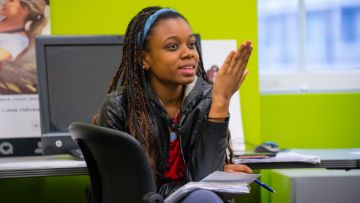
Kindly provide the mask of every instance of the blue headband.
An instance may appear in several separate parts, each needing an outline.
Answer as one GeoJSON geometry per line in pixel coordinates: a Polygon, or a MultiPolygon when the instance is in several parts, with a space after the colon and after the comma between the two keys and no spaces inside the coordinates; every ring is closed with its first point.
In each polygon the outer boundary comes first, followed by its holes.
{"type": "MultiPolygon", "coordinates": [[[[159,15],[166,12],[171,11],[177,13],[178,13],[177,11],[173,9],[168,9],[168,8],[166,9],[161,9],[156,12],[150,16],[147,20],[145,24],[143,37],[142,41],[143,43],[145,39],[149,29],[159,15]]],[[[141,30],[138,35],[137,42],[137,50],[141,49],[140,48],[140,38],[141,30]]]]}

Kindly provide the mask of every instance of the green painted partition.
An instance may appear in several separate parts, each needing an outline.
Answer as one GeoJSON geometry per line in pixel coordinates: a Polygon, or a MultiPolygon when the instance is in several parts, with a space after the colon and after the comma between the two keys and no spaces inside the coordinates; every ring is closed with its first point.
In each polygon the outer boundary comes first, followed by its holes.
{"type": "Polygon", "coordinates": [[[304,148],[308,149],[315,148],[360,148],[360,93],[344,93],[342,94],[310,94],[288,95],[261,95],[261,141],[273,141],[277,143],[283,148],[304,148]]]}
{"type": "Polygon", "coordinates": [[[73,202],[80,203],[86,203],[85,192],[85,187],[90,184],[90,178],[86,175],[81,176],[67,176],[45,177],[16,178],[0,179],[0,202],[3,203],[69,203],[73,202]]]}

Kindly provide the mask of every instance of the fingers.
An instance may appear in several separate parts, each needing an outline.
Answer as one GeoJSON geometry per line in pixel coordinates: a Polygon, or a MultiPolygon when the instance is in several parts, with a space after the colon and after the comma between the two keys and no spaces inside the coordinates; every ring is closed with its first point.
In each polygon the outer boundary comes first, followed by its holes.
{"type": "Polygon", "coordinates": [[[237,51],[234,56],[232,61],[231,62],[229,69],[230,72],[228,73],[232,73],[233,71],[237,72],[240,70],[238,70],[241,66],[239,68],[240,63],[242,64],[244,59],[246,59],[246,58],[249,53],[251,42],[249,39],[248,41],[242,44],[237,51]]]}
{"type": "Polygon", "coordinates": [[[238,65],[237,63],[238,67],[234,69],[239,72],[236,73],[240,74],[243,74],[243,72],[245,69],[248,63],[250,56],[252,52],[253,48],[252,46],[249,46],[249,48],[245,54],[243,54],[243,58],[239,61],[238,65]]]}
{"type": "Polygon", "coordinates": [[[253,174],[253,172],[249,167],[245,165],[236,164],[232,166],[234,166],[234,168],[231,168],[235,171],[238,172],[242,172],[250,174],[253,174]]]}
{"type": "Polygon", "coordinates": [[[225,168],[226,169],[225,172],[236,173],[242,173],[253,174],[253,172],[248,166],[239,164],[233,164],[231,165],[226,165],[225,168]]]}
{"type": "Polygon", "coordinates": [[[230,65],[229,67],[229,71],[232,72],[238,62],[241,58],[241,57],[244,52],[246,45],[244,42],[238,49],[234,55],[230,65]]]}
{"type": "Polygon", "coordinates": [[[222,67],[220,68],[225,70],[223,70],[224,72],[225,74],[228,69],[231,63],[233,57],[235,53],[235,51],[231,51],[227,57],[222,67]]]}
{"type": "Polygon", "coordinates": [[[241,174],[247,174],[249,173],[239,172],[234,171],[230,173],[241,174]]]}

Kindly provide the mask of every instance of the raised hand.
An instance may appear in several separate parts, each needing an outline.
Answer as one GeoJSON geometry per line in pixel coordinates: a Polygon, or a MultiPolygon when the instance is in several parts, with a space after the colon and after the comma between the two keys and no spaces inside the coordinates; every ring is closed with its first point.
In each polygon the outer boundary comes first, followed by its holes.
{"type": "MultiPolygon", "coordinates": [[[[236,52],[232,51],[228,56],[216,76],[215,82],[213,86],[212,97],[212,105],[210,110],[209,117],[215,117],[226,116],[228,113],[228,111],[230,100],[233,95],[240,87],[246,76],[249,71],[245,69],[247,65],[253,48],[249,39],[248,41],[242,44],[236,52]]],[[[220,122],[222,120],[215,120],[220,122]]]]}

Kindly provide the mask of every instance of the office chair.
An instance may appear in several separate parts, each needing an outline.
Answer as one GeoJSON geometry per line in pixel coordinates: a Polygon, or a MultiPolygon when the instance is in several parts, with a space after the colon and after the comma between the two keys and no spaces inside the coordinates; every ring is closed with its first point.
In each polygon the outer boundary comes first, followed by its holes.
{"type": "Polygon", "coordinates": [[[124,132],[88,124],[78,123],[72,123],[69,128],[72,139],[79,145],[83,153],[88,169],[92,186],[92,203],[135,203],[139,202],[156,203],[163,203],[163,197],[156,193],[156,189],[155,184],[149,163],[142,147],[139,142],[130,135],[124,132]]]}

